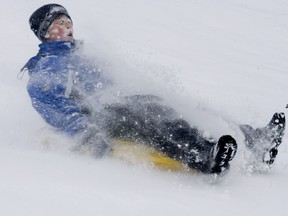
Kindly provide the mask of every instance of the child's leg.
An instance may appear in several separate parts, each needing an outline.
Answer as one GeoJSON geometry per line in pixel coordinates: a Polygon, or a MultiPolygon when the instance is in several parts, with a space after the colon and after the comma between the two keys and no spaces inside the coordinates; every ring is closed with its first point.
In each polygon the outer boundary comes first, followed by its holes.
{"type": "Polygon", "coordinates": [[[233,159],[237,149],[236,141],[231,136],[226,136],[217,144],[216,140],[205,138],[203,135],[198,129],[190,126],[187,122],[180,118],[177,118],[177,113],[172,109],[159,103],[153,101],[145,100],[141,101],[138,96],[136,102],[132,103],[122,103],[112,104],[108,106],[101,112],[103,127],[109,137],[137,140],[148,144],[170,157],[180,161],[188,165],[189,167],[197,169],[205,173],[217,173],[222,172],[224,167],[228,168],[228,162],[233,159]]]}

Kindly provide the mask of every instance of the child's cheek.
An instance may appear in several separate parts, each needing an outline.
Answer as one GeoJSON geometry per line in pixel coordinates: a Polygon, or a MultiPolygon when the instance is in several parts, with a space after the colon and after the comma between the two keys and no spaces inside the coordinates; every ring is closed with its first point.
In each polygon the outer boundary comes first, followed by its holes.
{"type": "Polygon", "coordinates": [[[51,32],[53,34],[58,34],[59,33],[59,29],[57,28],[53,28],[51,32]]]}
{"type": "Polygon", "coordinates": [[[64,33],[64,29],[60,27],[58,27],[54,28],[51,32],[51,33],[59,35],[62,35],[64,33]]]}

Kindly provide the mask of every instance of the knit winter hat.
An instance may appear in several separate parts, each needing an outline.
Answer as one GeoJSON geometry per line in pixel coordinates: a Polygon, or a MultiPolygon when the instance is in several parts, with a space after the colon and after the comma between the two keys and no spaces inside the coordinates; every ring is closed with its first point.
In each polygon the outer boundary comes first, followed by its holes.
{"type": "Polygon", "coordinates": [[[34,12],[31,16],[29,20],[30,27],[37,37],[39,39],[43,41],[45,40],[45,36],[50,26],[55,19],[60,15],[65,15],[72,20],[66,9],[62,6],[57,4],[48,4],[41,7],[34,12]]]}

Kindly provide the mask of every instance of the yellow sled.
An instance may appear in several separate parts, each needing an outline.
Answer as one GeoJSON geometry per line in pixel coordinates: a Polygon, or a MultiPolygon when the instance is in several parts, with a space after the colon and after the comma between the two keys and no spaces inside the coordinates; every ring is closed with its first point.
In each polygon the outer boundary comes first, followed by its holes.
{"type": "Polygon", "coordinates": [[[134,163],[140,163],[147,164],[147,163],[158,168],[163,169],[174,171],[182,171],[186,170],[186,171],[190,170],[187,166],[182,163],[171,158],[165,155],[154,148],[145,144],[137,142],[131,141],[122,140],[118,139],[115,139],[111,142],[113,143],[112,154],[114,157],[119,158],[126,161],[134,163]]]}

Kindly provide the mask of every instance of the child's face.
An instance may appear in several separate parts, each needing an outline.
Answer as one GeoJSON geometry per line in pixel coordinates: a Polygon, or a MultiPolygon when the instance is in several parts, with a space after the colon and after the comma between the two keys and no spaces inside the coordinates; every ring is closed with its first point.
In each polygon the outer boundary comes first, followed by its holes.
{"type": "Polygon", "coordinates": [[[71,20],[65,15],[61,15],[57,17],[50,26],[45,36],[45,37],[47,40],[48,41],[69,41],[73,42],[74,41],[73,34],[73,24],[71,20]]]}

